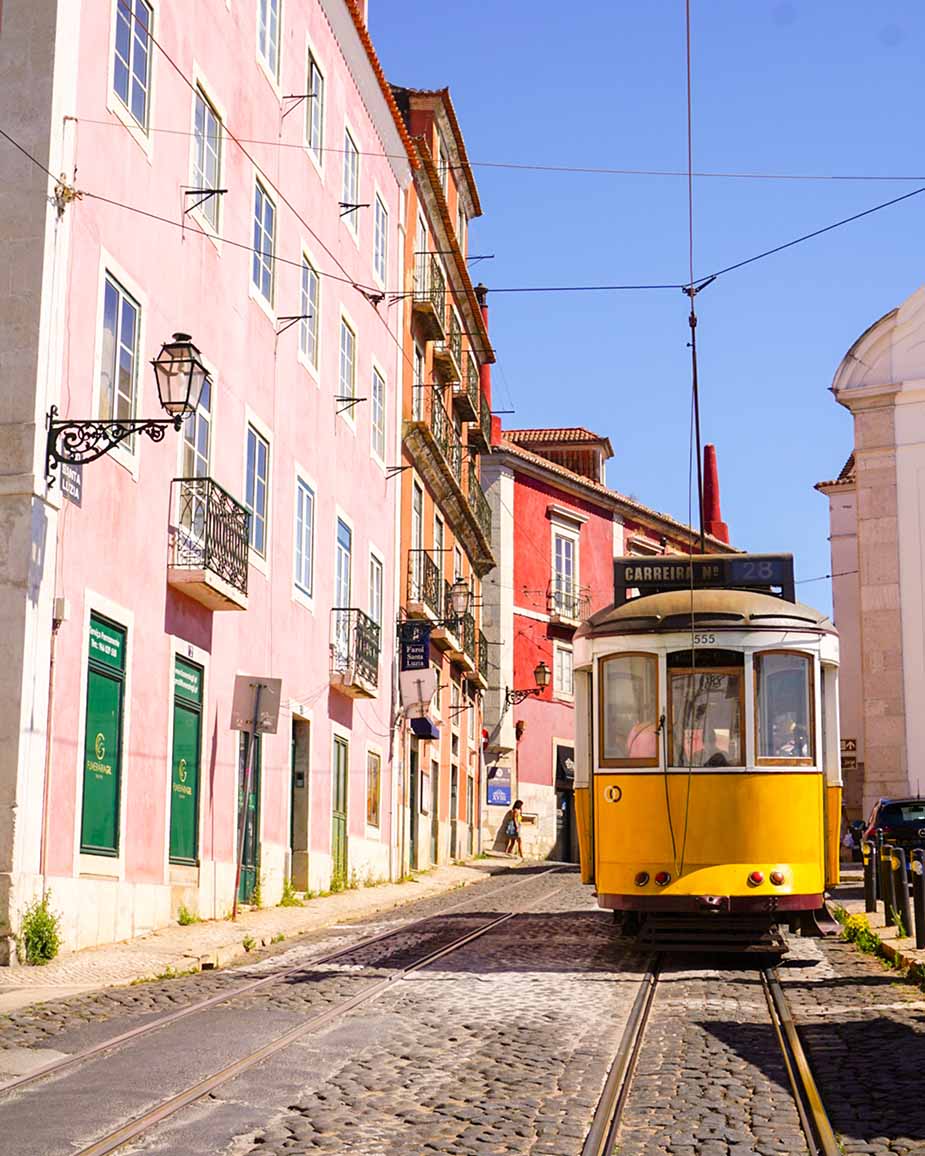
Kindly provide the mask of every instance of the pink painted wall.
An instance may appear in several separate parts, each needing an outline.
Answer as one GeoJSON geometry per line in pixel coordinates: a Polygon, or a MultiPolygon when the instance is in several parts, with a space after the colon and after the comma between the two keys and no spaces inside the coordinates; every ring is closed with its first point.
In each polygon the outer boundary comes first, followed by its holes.
{"type": "MultiPolygon", "coordinates": [[[[232,685],[236,671],[281,676],[285,708],[278,736],[265,738],[262,811],[263,838],[286,844],[288,836],[290,699],[313,716],[310,784],[314,848],[329,850],[332,720],[351,730],[349,831],[365,837],[366,743],[382,749],[382,842],[389,840],[389,736],[394,604],[394,485],[370,455],[370,404],[357,405],[355,428],[336,414],[340,307],[347,309],[358,334],[357,395],[367,398],[373,357],[387,376],[387,462],[396,462],[397,346],[390,332],[400,316],[383,305],[377,311],[350,283],[372,284],[372,209],[360,210],[359,245],[340,218],[341,151],[325,154],[323,179],[301,146],[303,136],[304,106],[281,122],[280,93],[304,92],[307,37],[326,70],[325,144],[339,151],[346,117],[362,151],[386,153],[318,2],[285,3],[279,93],[255,61],[255,5],[211,0],[158,7],[155,35],[187,79],[199,75],[234,135],[271,144],[223,145],[222,237],[219,243],[178,226],[190,177],[191,88],[157,49],[153,50],[150,157],[108,109],[112,2],[85,3],[80,31],[77,123],[68,122],[80,188],[169,219],[168,225],[87,196],[68,210],[71,239],[65,366],[59,401],[64,415],[90,417],[104,250],[144,296],[138,413],[160,417],[150,360],[174,330],[187,330],[215,368],[211,476],[243,502],[245,438],[248,410],[272,433],[268,573],[251,564],[247,613],[213,613],[166,585],[170,482],[180,472],[179,437],[171,431],[160,445],[140,440],[137,480],[111,457],[85,467],[83,507],[63,505],[58,556],[58,592],[70,600],[71,612],[58,637],[50,809],[49,870],[62,875],[73,872],[79,824],[85,609],[88,589],[134,612],[127,691],[130,717],[123,758],[125,876],[133,881],[164,882],[168,811],[171,633],[209,652],[201,782],[209,806],[201,832],[201,856],[231,860],[234,844],[237,735],[228,729],[232,685]],[[276,338],[273,321],[249,295],[255,169],[245,148],[277,189],[277,255],[298,264],[304,243],[323,274],[321,289],[321,368],[317,382],[298,359],[298,326],[276,338]],[[329,613],[333,597],[335,522],[339,510],[353,521],[353,605],[368,610],[368,558],[373,545],[384,562],[383,628],[377,699],[352,701],[329,689],[329,613]],[[293,600],[293,547],[296,462],[316,484],[314,613],[293,600]]],[[[399,178],[382,155],[361,157],[359,201],[372,202],[377,189],[390,211],[389,282],[399,286],[399,178]]],[[[300,313],[299,268],[279,263],[275,305],[280,315],[300,313]]]]}

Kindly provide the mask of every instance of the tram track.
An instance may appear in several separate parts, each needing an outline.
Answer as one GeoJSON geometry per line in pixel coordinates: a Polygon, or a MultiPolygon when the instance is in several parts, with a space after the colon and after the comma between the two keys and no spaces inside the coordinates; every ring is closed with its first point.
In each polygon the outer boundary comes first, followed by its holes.
{"type": "Polygon", "coordinates": [[[189,1017],[293,978],[314,968],[320,967],[405,934],[461,909],[486,900],[494,902],[496,897],[561,871],[561,867],[554,867],[511,882],[492,891],[490,896],[475,895],[443,909],[437,914],[409,920],[394,927],[319,956],[302,959],[296,964],[266,974],[163,1015],[69,1055],[52,1061],[4,1084],[0,1089],[0,1105],[12,1095],[55,1075],[74,1069],[91,1059],[122,1047],[189,1017]]]}
{"type": "MultiPolygon", "coordinates": [[[[614,1059],[611,1065],[580,1156],[609,1156],[616,1151],[625,1106],[631,1093],[635,1068],[644,1044],[646,1030],[664,968],[664,957],[657,955],[649,959],[614,1059]]],[[[799,1036],[789,1003],[774,967],[757,969],[772,1027],[781,1052],[791,1092],[810,1156],[840,1156],[841,1152],[799,1036]]]]}

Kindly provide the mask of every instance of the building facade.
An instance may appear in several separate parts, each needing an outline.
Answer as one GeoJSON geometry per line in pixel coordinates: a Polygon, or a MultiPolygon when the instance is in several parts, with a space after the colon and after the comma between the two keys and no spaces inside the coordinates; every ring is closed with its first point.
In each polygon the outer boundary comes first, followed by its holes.
{"type": "Polygon", "coordinates": [[[494,565],[490,510],[481,483],[482,456],[490,450],[490,364],[494,359],[482,310],[467,271],[469,221],[482,214],[478,194],[449,92],[393,89],[414,147],[414,179],[407,193],[405,218],[404,379],[402,396],[400,630],[413,630],[424,648],[416,653],[426,669],[426,679],[414,670],[400,673],[403,713],[402,738],[403,864],[408,870],[463,857],[477,849],[481,776],[482,695],[488,684],[491,655],[482,630],[482,579],[494,565]],[[461,614],[452,607],[451,588],[463,584],[467,596],[461,614]]]}
{"type": "MultiPolygon", "coordinates": [[[[485,632],[499,667],[486,695],[486,783],[482,798],[483,845],[504,849],[504,822],[515,798],[524,801],[523,845],[526,854],[568,861],[578,860],[572,797],[575,726],[572,638],[582,619],[613,603],[613,559],[617,556],[700,552],[697,532],[607,487],[604,466],[613,453],[609,440],[583,428],[502,430],[496,418],[492,452],[482,468],[491,505],[497,566],[485,583],[485,632]],[[542,663],[548,671],[548,685],[539,690],[535,674],[542,663]]],[[[730,551],[721,517],[713,447],[708,446],[705,493],[707,553],[730,551]]]]}
{"type": "Polygon", "coordinates": [[[830,385],[835,398],[853,417],[853,450],[839,476],[816,486],[829,499],[834,616],[842,641],[839,699],[845,801],[849,819],[866,817],[879,798],[921,794],[925,782],[925,717],[920,707],[925,689],[925,587],[921,573],[925,539],[925,363],[921,345],[925,328],[925,288],[921,288],[869,327],[846,352],[830,385]]]}
{"type": "Polygon", "coordinates": [[[17,273],[4,282],[0,319],[3,554],[0,593],[3,644],[0,776],[0,919],[12,930],[26,901],[50,887],[69,948],[125,938],[169,922],[181,903],[204,918],[232,908],[241,828],[244,860],[239,898],[276,902],[286,879],[301,890],[398,873],[399,827],[391,758],[396,707],[394,619],[400,577],[396,489],[387,472],[400,455],[403,337],[383,298],[403,284],[403,215],[412,162],[411,141],[367,35],[361,8],[348,0],[201,0],[189,6],[130,0],[77,5],[56,0],[6,0],[0,52],[8,131],[56,180],[6,144],[2,148],[5,243],[17,273]],[[137,432],[98,460],[46,482],[45,415],[113,422],[160,416],[150,362],[175,331],[192,334],[212,375],[192,416],[158,443],[137,432]],[[243,798],[245,739],[230,724],[237,675],[283,680],[278,727],[258,738],[249,797],[243,798]]]}

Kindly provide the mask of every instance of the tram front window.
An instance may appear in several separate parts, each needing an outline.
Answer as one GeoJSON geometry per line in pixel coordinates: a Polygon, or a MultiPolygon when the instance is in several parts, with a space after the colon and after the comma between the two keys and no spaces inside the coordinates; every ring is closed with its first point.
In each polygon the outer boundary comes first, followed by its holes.
{"type": "Polygon", "coordinates": [[[757,761],[771,760],[789,763],[811,763],[814,757],[812,735],[811,685],[812,661],[809,656],[785,652],[770,652],[755,655],[755,671],[757,710],[757,761]]]}
{"type": "Polygon", "coordinates": [[[741,666],[732,669],[711,664],[711,655],[697,651],[695,666],[683,668],[675,667],[669,657],[671,765],[677,767],[723,767],[743,765],[743,671],[741,666]]]}
{"type": "Polygon", "coordinates": [[[652,766],[658,764],[658,664],[656,656],[643,654],[623,654],[604,659],[601,664],[601,764],[605,766],[652,766]]]}

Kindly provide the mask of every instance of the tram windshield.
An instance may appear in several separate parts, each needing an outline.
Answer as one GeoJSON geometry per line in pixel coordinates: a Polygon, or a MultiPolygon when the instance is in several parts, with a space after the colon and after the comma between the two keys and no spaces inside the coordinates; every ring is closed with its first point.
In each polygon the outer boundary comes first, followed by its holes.
{"type": "Polygon", "coordinates": [[[767,759],[789,762],[813,762],[811,694],[812,659],[807,655],[782,652],[755,655],[755,671],[757,710],[757,755],[759,761],[767,759]]]}
{"type": "MultiPolygon", "coordinates": [[[[713,667],[706,669],[687,669],[669,668],[670,704],[671,765],[677,767],[722,767],[743,765],[743,667],[713,667]]],[[[698,653],[698,660],[705,656],[698,653]]]]}
{"type": "Polygon", "coordinates": [[[602,664],[601,704],[602,708],[601,751],[603,765],[657,765],[658,761],[658,662],[655,655],[625,654],[606,659],[602,664]]]}

